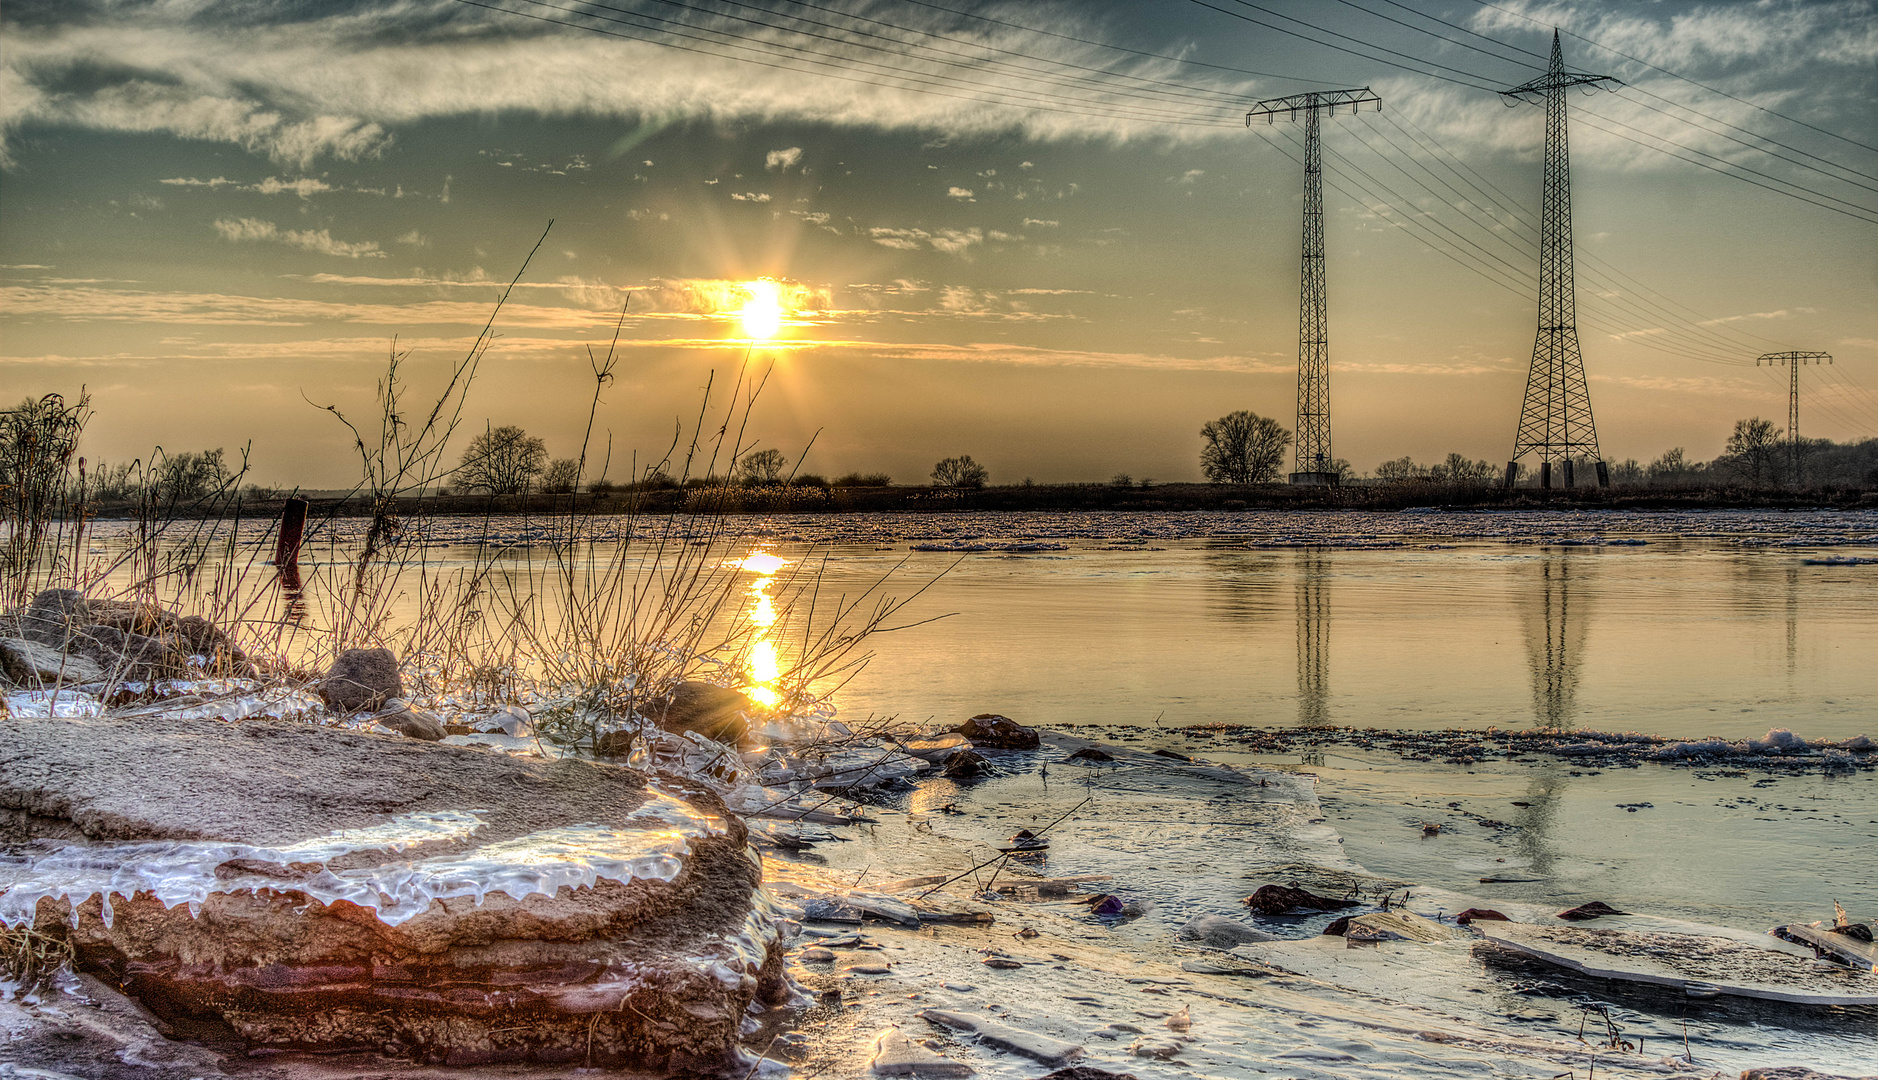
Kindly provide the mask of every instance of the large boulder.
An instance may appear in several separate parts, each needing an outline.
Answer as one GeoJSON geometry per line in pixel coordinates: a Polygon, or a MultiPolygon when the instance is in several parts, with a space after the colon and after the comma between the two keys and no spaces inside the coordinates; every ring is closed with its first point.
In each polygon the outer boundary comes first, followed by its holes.
{"type": "Polygon", "coordinates": [[[652,703],[642,711],[664,730],[679,733],[692,731],[727,745],[737,745],[745,739],[748,731],[748,715],[754,708],[752,699],[738,691],[698,681],[686,681],[678,684],[669,695],[652,703]]]}
{"type": "Polygon", "coordinates": [[[25,640],[90,662],[102,670],[102,678],[148,682],[156,679],[186,677],[193,669],[209,675],[252,677],[256,670],[245,652],[224,632],[203,616],[182,616],[156,605],[138,602],[89,599],[75,589],[42,590],[26,607],[9,614],[4,631],[25,640]]]}
{"type": "Polygon", "coordinates": [[[776,1003],[783,993],[777,916],[759,887],[760,869],[741,823],[705,788],[597,762],[528,760],[399,738],[281,721],[42,719],[15,729],[0,747],[0,843],[18,844],[0,858],[0,922],[68,937],[80,969],[126,991],[170,1024],[219,1021],[254,1051],[369,1051],[436,1063],[563,1062],[669,1071],[722,1069],[738,1058],[738,1029],[753,1002],[776,1003]]]}
{"type": "Polygon", "coordinates": [[[397,658],[387,648],[355,649],[341,651],[316,689],[320,697],[330,709],[343,714],[375,711],[392,699],[402,697],[404,693],[397,658]]]}

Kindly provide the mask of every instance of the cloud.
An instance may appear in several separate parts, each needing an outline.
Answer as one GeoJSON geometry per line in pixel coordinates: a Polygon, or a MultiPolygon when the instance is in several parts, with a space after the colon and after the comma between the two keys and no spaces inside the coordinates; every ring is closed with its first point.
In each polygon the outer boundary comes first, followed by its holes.
{"type": "Polygon", "coordinates": [[[208,180],[184,177],[161,179],[159,183],[171,186],[208,188],[212,190],[227,187],[233,190],[259,193],[268,195],[291,193],[303,199],[309,199],[312,195],[337,190],[329,184],[316,178],[301,178],[293,180],[283,180],[271,176],[255,184],[243,184],[224,177],[218,176],[208,180]]]}
{"type": "Polygon", "coordinates": [[[948,187],[947,195],[951,198],[969,201],[974,201],[974,193],[971,189],[955,186],[948,187]]]}
{"type": "Polygon", "coordinates": [[[322,254],[352,258],[387,258],[375,241],[351,243],[335,240],[327,229],[311,230],[281,230],[274,223],[251,218],[218,219],[213,226],[224,240],[236,242],[273,242],[322,254]]]}
{"type": "Polygon", "coordinates": [[[1201,169],[1189,169],[1181,177],[1177,178],[1177,182],[1184,185],[1193,185],[1197,180],[1205,175],[1205,170],[1201,169]]]}
{"type": "Polygon", "coordinates": [[[735,193],[731,195],[732,200],[759,203],[769,203],[773,197],[768,193],[745,192],[747,193],[735,193]]]}
{"type": "Polygon", "coordinates": [[[1027,217],[1023,219],[1022,226],[1027,228],[1034,227],[1041,227],[1054,228],[1059,226],[1060,222],[1056,220],[1039,219],[1027,217]]]}
{"type": "MultiPolygon", "coordinates": [[[[231,144],[301,168],[320,158],[351,160],[383,154],[396,127],[427,119],[518,113],[539,116],[830,124],[845,128],[947,133],[950,139],[1007,133],[1029,138],[1179,141],[1232,138],[1237,125],[1227,102],[1255,95],[1255,80],[1186,70],[1177,62],[1144,56],[1124,59],[1098,47],[985,22],[964,26],[941,13],[908,11],[897,16],[914,31],[930,30],[974,47],[944,59],[905,53],[883,70],[880,55],[859,44],[817,43],[816,52],[856,73],[852,82],[821,77],[819,69],[765,66],[674,48],[685,40],[653,31],[628,39],[520,19],[508,12],[433,0],[374,5],[257,5],[248,0],[190,0],[182,3],[128,4],[105,0],[40,5],[29,30],[8,24],[8,48],[0,57],[0,160],[19,131],[32,126],[152,133],[231,144]],[[1040,62],[1104,68],[1115,73],[1114,88],[1066,84],[1056,97],[1008,71],[997,50],[1020,52],[1040,62]],[[1162,102],[1145,115],[1132,87],[1172,79],[1210,91],[1192,103],[1162,102]],[[943,96],[918,91],[938,79],[958,90],[943,96]]],[[[800,40],[783,29],[738,26],[753,47],[800,47],[800,40]]],[[[1073,12],[1058,22],[1094,38],[1114,35],[1102,15],[1073,12]]],[[[766,156],[766,168],[799,170],[801,147],[785,147],[766,156]]]]}

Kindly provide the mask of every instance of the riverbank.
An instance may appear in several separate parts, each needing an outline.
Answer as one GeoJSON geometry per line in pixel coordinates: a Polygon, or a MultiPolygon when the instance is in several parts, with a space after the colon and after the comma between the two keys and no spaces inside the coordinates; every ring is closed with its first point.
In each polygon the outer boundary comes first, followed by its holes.
{"type": "MultiPolygon", "coordinates": [[[[1397,511],[1408,509],[1479,510],[1629,511],[1868,509],[1878,507],[1878,491],[1855,488],[1814,488],[1795,491],[1748,488],[1583,487],[1551,490],[1416,482],[1386,485],[1358,484],[1342,487],[1263,485],[1170,484],[1120,486],[1111,484],[1021,484],[962,489],[917,486],[831,487],[810,484],[763,487],[670,487],[552,495],[427,494],[390,500],[389,511],[400,518],[565,515],[773,513],[827,514],[1004,512],[1397,511]]],[[[309,495],[312,520],[371,515],[373,507],[369,496],[332,497],[309,495]]],[[[242,498],[241,516],[277,518],[286,495],[242,498]]],[[[206,503],[173,510],[180,519],[232,516],[233,503],[206,503]]],[[[133,504],[95,506],[99,519],[134,517],[133,504]]]]}

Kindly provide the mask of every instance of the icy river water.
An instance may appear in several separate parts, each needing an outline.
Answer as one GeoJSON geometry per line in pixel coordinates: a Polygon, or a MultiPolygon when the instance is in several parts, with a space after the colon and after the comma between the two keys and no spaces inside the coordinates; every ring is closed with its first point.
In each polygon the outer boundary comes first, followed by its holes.
{"type": "MultiPolygon", "coordinates": [[[[735,522],[739,551],[814,568],[819,596],[857,595],[887,577],[886,594],[926,589],[895,623],[918,624],[870,639],[873,660],[833,698],[843,720],[886,717],[933,729],[984,712],[1132,746],[1312,774],[1323,817],[1312,836],[1369,873],[1418,883],[1430,912],[1479,903],[1538,914],[1596,899],[1654,919],[1758,936],[1773,924],[1829,918],[1835,898],[1861,919],[1878,915],[1878,774],[1723,770],[1650,763],[1603,769],[1550,756],[1450,764],[1332,741],[1276,754],[1235,740],[1231,727],[1637,731],[1679,739],[1749,739],[1785,728],[1810,741],[1878,734],[1878,511],[1793,513],[1010,514],[771,516],[735,522]],[[1531,877],[1526,882],[1482,883],[1492,873],[1531,877]]],[[[1163,932],[1193,912],[1233,913],[1244,884],[1229,811],[1218,821],[1082,817],[1063,827],[1051,873],[1132,873],[1131,889],[1159,900],[1163,932]]],[[[1878,1034],[1702,1020],[1692,1026],[1697,1058],[1767,1064],[1761,1050],[1843,1071],[1878,1061],[1878,1034]]],[[[1458,1014],[1569,1028],[1576,1013],[1539,1014],[1506,983],[1479,1001],[1476,968],[1463,956],[1446,967],[1345,973],[1378,993],[1458,1014]]],[[[966,801],[990,829],[1052,817],[1084,796],[1060,772],[982,785],[966,801]]],[[[469,563],[477,538],[507,548],[496,564],[527,580],[547,531],[536,522],[442,523],[428,537],[433,564],[469,563]]],[[[1631,1020],[1665,1045],[1682,1037],[1674,1015],[1636,1014],[1631,1020]]],[[[830,853],[831,867],[867,858],[830,853]]]]}

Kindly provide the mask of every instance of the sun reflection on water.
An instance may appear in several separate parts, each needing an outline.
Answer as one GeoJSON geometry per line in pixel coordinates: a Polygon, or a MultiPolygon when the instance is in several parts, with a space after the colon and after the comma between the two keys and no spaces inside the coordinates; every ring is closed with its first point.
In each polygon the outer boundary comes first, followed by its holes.
{"type": "Polygon", "coordinates": [[[790,562],[770,553],[758,550],[735,564],[740,568],[758,575],[748,588],[750,601],[744,615],[762,633],[751,645],[748,664],[748,684],[743,690],[751,699],[766,707],[774,708],[781,702],[781,695],[777,685],[783,671],[777,649],[767,632],[777,623],[778,614],[769,589],[777,572],[790,562]]]}

